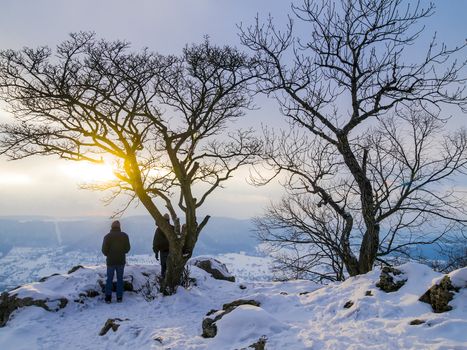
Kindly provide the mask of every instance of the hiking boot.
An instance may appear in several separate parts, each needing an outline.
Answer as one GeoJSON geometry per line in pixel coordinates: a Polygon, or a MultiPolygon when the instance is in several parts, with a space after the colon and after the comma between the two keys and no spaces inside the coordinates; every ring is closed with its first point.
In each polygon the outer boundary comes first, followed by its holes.
{"type": "Polygon", "coordinates": [[[105,302],[108,304],[112,303],[111,302],[111,296],[105,296],[105,302]]]}
{"type": "Polygon", "coordinates": [[[122,301],[122,297],[117,297],[117,303],[121,303],[122,301]]]}

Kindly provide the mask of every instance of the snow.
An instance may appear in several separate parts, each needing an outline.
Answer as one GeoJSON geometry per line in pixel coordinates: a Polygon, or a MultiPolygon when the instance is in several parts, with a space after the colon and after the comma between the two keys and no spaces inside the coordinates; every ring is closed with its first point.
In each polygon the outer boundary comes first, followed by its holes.
{"type": "MultiPolygon", "coordinates": [[[[125,270],[125,278],[131,279],[139,293],[125,292],[123,303],[104,304],[102,296],[85,299],[83,304],[72,301],[89,288],[98,288],[98,280],[105,277],[105,265],[86,266],[73,273],[55,276],[42,283],[32,283],[10,292],[22,297],[30,296],[51,301],[62,296],[71,300],[66,307],[56,312],[49,312],[37,307],[30,307],[15,311],[7,325],[0,329],[0,348],[9,350],[30,349],[165,349],[177,350],[204,349],[229,350],[245,348],[263,336],[267,338],[266,349],[361,350],[426,349],[430,350],[467,349],[467,289],[461,289],[452,302],[453,310],[440,314],[432,313],[431,306],[417,300],[442,275],[423,265],[410,263],[398,267],[408,281],[398,292],[386,293],[375,287],[380,275],[378,270],[337,283],[324,286],[301,280],[285,282],[245,281],[241,283],[246,289],[239,288],[240,283],[215,280],[207,273],[193,266],[190,272],[198,284],[187,289],[180,288],[174,296],[163,297],[155,291],[154,282],[160,271],[158,265],[128,265],[125,270]],[[218,335],[211,339],[201,338],[201,323],[208,310],[222,309],[222,305],[238,299],[253,299],[260,302],[260,307],[248,305],[239,306],[217,322],[218,335]],[[122,325],[116,332],[110,331],[104,336],[97,335],[108,318],[129,319],[118,323],[122,325]],[[422,325],[409,325],[413,319],[425,320],[422,325]],[[354,302],[350,308],[343,308],[348,301],[354,302]],[[367,296],[366,291],[371,291],[372,296],[367,296]]],[[[454,283],[466,283],[467,267],[449,274],[454,283]]]]}
{"type": "Polygon", "coordinates": [[[460,269],[450,273],[449,276],[454,287],[463,288],[467,288],[467,269],[460,269]]]}
{"type": "Polygon", "coordinates": [[[272,264],[272,258],[267,256],[251,256],[241,253],[227,253],[216,256],[216,258],[226,265],[229,271],[236,277],[237,281],[270,281],[273,279],[272,264]]]}
{"type": "Polygon", "coordinates": [[[227,343],[232,348],[237,348],[246,347],[257,340],[262,336],[268,334],[277,334],[289,328],[286,324],[279,321],[269,313],[260,307],[256,307],[251,305],[241,305],[217,322],[218,334],[209,345],[212,349],[222,349],[227,343]]]}
{"type": "MultiPolygon", "coordinates": [[[[15,247],[8,252],[5,256],[1,257],[0,264],[0,292],[28,283],[36,281],[43,277],[51,275],[54,273],[65,273],[76,265],[97,265],[105,263],[105,257],[99,252],[94,253],[74,250],[68,250],[64,247],[48,248],[26,247],[15,247]]],[[[213,257],[225,264],[230,272],[236,277],[237,281],[245,281],[260,280],[265,281],[272,280],[273,274],[271,267],[271,258],[267,257],[254,257],[239,253],[226,253],[213,257]]],[[[127,258],[128,264],[152,265],[157,264],[153,254],[128,254],[127,258]]]]}

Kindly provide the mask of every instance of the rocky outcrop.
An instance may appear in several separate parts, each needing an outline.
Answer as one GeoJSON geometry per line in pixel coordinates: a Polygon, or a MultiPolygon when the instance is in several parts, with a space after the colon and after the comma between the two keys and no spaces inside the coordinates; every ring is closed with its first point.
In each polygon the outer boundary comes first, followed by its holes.
{"type": "Polygon", "coordinates": [[[212,258],[207,258],[200,257],[190,260],[190,264],[195,266],[211,274],[213,278],[220,280],[230,281],[231,282],[235,282],[235,277],[230,274],[225,264],[224,264],[217,260],[212,258]]]}
{"type": "Polygon", "coordinates": [[[206,316],[216,315],[213,317],[207,317],[203,319],[202,324],[203,334],[202,332],[202,337],[207,338],[214,338],[217,334],[217,327],[216,322],[218,321],[227,314],[231,312],[241,305],[252,305],[258,307],[260,306],[260,303],[254,300],[239,299],[230,303],[224,304],[222,310],[210,310],[206,316]]]}
{"type": "MultiPolygon", "coordinates": [[[[0,328],[6,325],[12,314],[16,310],[30,306],[37,306],[49,311],[56,311],[63,308],[70,302],[84,304],[91,298],[100,298],[104,293],[106,272],[105,267],[94,267],[88,268],[78,265],[71,269],[68,274],[60,275],[53,275],[42,279],[39,283],[35,282],[34,285],[29,285],[21,286],[0,295],[0,328]]],[[[156,269],[151,266],[149,267],[128,267],[125,272],[124,281],[124,290],[127,292],[133,292],[142,296],[145,300],[150,301],[154,299],[157,295],[156,269]]],[[[116,282],[112,288],[116,290],[116,282]]]]}
{"type": "Polygon", "coordinates": [[[113,319],[108,319],[105,324],[102,328],[99,333],[99,336],[104,336],[111,328],[113,332],[116,332],[120,326],[120,324],[116,322],[128,321],[127,320],[129,319],[122,319],[117,318],[113,319]]]}
{"type": "Polygon", "coordinates": [[[418,300],[430,304],[432,308],[435,313],[440,313],[452,310],[452,307],[448,304],[453,298],[455,292],[458,292],[460,288],[453,286],[451,280],[449,276],[444,276],[439,283],[434,285],[423,294],[418,300]]]}
{"type": "Polygon", "coordinates": [[[406,283],[407,279],[403,278],[402,275],[403,275],[401,271],[392,267],[387,266],[382,269],[379,282],[375,285],[380,289],[388,293],[397,291],[406,283]]]}
{"type": "Polygon", "coordinates": [[[11,295],[7,292],[5,292],[0,295],[0,327],[4,327],[7,323],[9,319],[11,314],[16,310],[23,307],[32,306],[37,306],[42,308],[48,311],[57,311],[63,308],[68,304],[68,300],[65,298],[61,298],[54,300],[37,300],[30,297],[20,298],[16,295],[11,295]]]}

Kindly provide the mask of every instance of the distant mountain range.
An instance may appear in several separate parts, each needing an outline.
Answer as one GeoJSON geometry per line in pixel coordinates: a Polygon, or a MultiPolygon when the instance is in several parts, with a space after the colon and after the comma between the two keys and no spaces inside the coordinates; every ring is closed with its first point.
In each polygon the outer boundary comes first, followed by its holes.
{"type": "MultiPolygon", "coordinates": [[[[106,218],[87,217],[68,219],[56,219],[45,217],[0,217],[0,256],[4,256],[14,247],[42,247],[46,248],[59,247],[75,251],[94,252],[100,251],[103,237],[109,230],[110,220],[106,218]]],[[[212,217],[200,236],[194,255],[231,253],[232,252],[244,252],[251,255],[256,253],[256,247],[258,243],[252,232],[253,226],[250,220],[242,220],[223,217],[212,217]]],[[[155,228],[153,219],[148,216],[133,216],[121,219],[122,230],[129,234],[132,247],[131,254],[152,254],[152,241],[155,228]]]]}

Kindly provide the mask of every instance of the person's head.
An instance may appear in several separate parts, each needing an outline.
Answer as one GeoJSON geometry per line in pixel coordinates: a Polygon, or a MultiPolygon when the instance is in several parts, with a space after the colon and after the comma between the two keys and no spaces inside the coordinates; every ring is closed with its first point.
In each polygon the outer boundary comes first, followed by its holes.
{"type": "Polygon", "coordinates": [[[116,220],[112,222],[111,227],[112,230],[119,230],[121,229],[120,222],[117,220],[116,220]]]}

